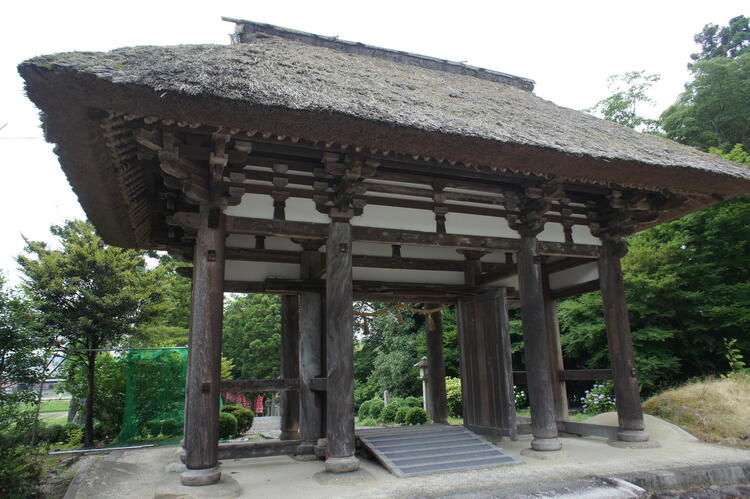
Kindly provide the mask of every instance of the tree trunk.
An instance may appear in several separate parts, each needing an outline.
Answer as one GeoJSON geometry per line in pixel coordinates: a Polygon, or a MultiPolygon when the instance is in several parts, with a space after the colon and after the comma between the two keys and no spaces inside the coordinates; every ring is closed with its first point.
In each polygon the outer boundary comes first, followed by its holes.
{"type": "Polygon", "coordinates": [[[92,351],[86,353],[88,357],[87,368],[87,391],[85,417],[84,447],[93,447],[94,442],[93,435],[93,419],[94,399],[95,377],[95,372],[96,352],[92,351]]]}

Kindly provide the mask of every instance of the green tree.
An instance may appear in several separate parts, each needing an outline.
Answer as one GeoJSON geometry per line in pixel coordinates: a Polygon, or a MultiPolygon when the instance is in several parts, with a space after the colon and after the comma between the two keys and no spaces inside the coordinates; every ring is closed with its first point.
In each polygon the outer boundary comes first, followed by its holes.
{"type": "Polygon", "coordinates": [[[657,121],[643,117],[640,113],[640,108],[645,105],[653,106],[653,100],[648,96],[648,92],[655,82],[659,82],[660,74],[648,74],[642,70],[608,76],[608,87],[613,93],[585,111],[601,115],[604,119],[618,123],[628,127],[651,133],[656,130],[657,121]]]}
{"type": "Polygon", "coordinates": [[[229,301],[225,308],[223,335],[223,356],[232,361],[235,378],[242,379],[269,379],[278,377],[280,373],[280,298],[275,295],[252,294],[239,296],[229,301]]]}
{"type": "MultiPolygon", "coordinates": [[[[710,23],[705,25],[702,31],[694,36],[694,41],[701,46],[701,51],[690,56],[693,61],[697,61],[719,57],[728,58],[734,58],[746,53],[750,52],[750,30],[749,25],[750,19],[742,15],[730,19],[729,24],[723,27],[710,23]]],[[[688,67],[693,66],[689,63],[688,67]]]]}
{"type": "Polygon", "coordinates": [[[699,60],[691,68],[693,77],[675,103],[661,114],[661,124],[668,137],[679,142],[706,150],[710,147],[715,147],[728,152],[735,144],[743,144],[745,150],[750,150],[750,80],[750,53],[745,53],[734,58],[719,57],[699,60]]]}
{"type": "Polygon", "coordinates": [[[142,253],[106,245],[96,233],[92,225],[83,221],[68,221],[64,226],[52,226],[51,231],[58,240],[61,249],[51,249],[46,243],[26,240],[25,253],[17,258],[23,277],[22,288],[36,314],[39,327],[65,339],[64,346],[71,361],[84,363],[87,371],[87,386],[85,420],[85,446],[93,446],[93,425],[95,394],[95,372],[98,349],[114,346],[130,336],[137,334],[138,326],[150,319],[161,299],[155,274],[147,271],[142,253]]]}

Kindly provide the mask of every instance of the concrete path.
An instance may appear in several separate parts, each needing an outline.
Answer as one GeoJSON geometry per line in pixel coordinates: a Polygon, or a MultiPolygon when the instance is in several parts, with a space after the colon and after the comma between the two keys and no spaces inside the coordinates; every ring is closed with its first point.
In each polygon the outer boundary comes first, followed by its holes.
{"type": "Polygon", "coordinates": [[[681,430],[655,418],[647,418],[647,430],[659,438],[660,447],[636,449],[611,447],[604,438],[563,438],[564,454],[557,460],[541,460],[523,456],[520,452],[529,447],[530,436],[499,443],[509,454],[523,462],[517,465],[407,478],[396,478],[374,461],[363,457],[361,469],[355,473],[336,475],[325,473],[322,461],[297,461],[287,456],[227,461],[222,462],[222,472],[227,481],[238,486],[213,490],[209,487],[191,488],[179,486],[179,473],[167,471],[170,463],[178,462],[180,449],[173,447],[126,451],[113,458],[102,459],[92,466],[69,498],[147,498],[158,492],[164,497],[225,497],[280,498],[379,497],[530,497],[542,490],[548,491],[547,497],[639,497],[638,490],[617,484],[616,477],[625,476],[632,480],[653,475],[652,479],[643,478],[643,484],[654,483],[676,474],[667,470],[717,468],[713,474],[702,471],[695,476],[724,476],[718,471],[728,469],[729,479],[750,479],[750,451],[698,442],[681,430]]]}

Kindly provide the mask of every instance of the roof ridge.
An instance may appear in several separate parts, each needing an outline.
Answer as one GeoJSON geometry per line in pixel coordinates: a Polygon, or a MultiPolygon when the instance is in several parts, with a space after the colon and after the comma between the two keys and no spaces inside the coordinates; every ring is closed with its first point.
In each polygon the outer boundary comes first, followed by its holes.
{"type": "Polygon", "coordinates": [[[457,74],[462,74],[481,79],[509,85],[528,91],[533,91],[535,84],[533,80],[505,73],[429,56],[368,45],[363,43],[344,40],[334,37],[315,34],[269,24],[222,16],[222,20],[235,23],[235,32],[232,36],[233,44],[249,43],[260,35],[270,35],[297,41],[311,45],[324,47],[349,53],[381,58],[400,63],[457,74]]]}

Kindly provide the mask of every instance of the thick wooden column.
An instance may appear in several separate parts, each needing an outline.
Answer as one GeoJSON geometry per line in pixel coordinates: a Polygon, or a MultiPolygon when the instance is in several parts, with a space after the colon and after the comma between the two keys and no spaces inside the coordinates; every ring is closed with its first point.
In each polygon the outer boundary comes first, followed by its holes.
{"type": "MultiPolygon", "coordinates": [[[[301,439],[306,442],[316,443],[320,439],[326,437],[325,420],[325,392],[312,391],[312,378],[326,377],[325,356],[324,298],[319,291],[303,291],[299,297],[299,315],[300,341],[299,345],[300,413],[299,430],[301,439]]],[[[323,242],[313,241],[303,243],[301,266],[301,280],[316,280],[324,266],[324,255],[317,250],[323,242]]]]}
{"type": "MultiPolygon", "coordinates": [[[[428,315],[426,331],[428,367],[427,391],[428,397],[427,403],[428,413],[434,423],[447,424],[448,420],[447,397],[445,379],[445,371],[443,349],[442,312],[438,311],[428,315]]],[[[424,304],[427,309],[439,308],[440,304],[424,304]]]]}
{"type": "Polygon", "coordinates": [[[186,414],[185,426],[186,436],[186,451],[185,462],[187,469],[181,476],[182,485],[207,485],[217,482],[221,475],[217,466],[219,401],[220,395],[220,366],[223,307],[225,231],[225,216],[217,209],[203,204],[200,209],[201,221],[197,234],[194,259],[191,326],[187,376],[187,406],[189,410],[186,414]]]}
{"type": "Polygon", "coordinates": [[[353,346],[353,296],[351,226],[347,220],[333,218],[329,226],[329,234],[326,247],[326,343],[327,365],[327,449],[326,470],[333,472],[346,472],[356,470],[360,464],[355,456],[354,415],[353,346]]]}
{"type": "Polygon", "coordinates": [[[528,389],[531,414],[533,439],[531,445],[532,449],[538,451],[554,451],[561,449],[555,415],[555,408],[550,371],[550,352],[547,331],[547,324],[542,273],[535,235],[522,234],[518,258],[519,291],[520,295],[528,389]]]}
{"type": "Polygon", "coordinates": [[[560,338],[559,324],[558,319],[556,301],[549,296],[549,287],[548,276],[545,271],[543,275],[544,283],[544,302],[546,325],[546,329],[550,359],[550,372],[556,419],[559,421],[564,421],[568,419],[568,404],[566,384],[560,373],[564,370],[564,364],[560,338]]]}
{"type": "Polygon", "coordinates": [[[618,440],[632,442],[643,442],[648,440],[649,436],[644,430],[644,423],[629,321],[624,289],[620,258],[625,253],[626,247],[624,242],[605,240],[598,263],[600,286],[603,303],[611,365],[613,374],[619,425],[618,440]]]}
{"type": "MultiPolygon", "coordinates": [[[[281,378],[299,378],[299,340],[300,336],[299,319],[299,297],[295,295],[281,295],[281,302],[281,378]]],[[[280,393],[281,401],[281,429],[280,440],[298,440],[300,436],[299,428],[300,406],[299,391],[284,391],[280,393]]]]}

